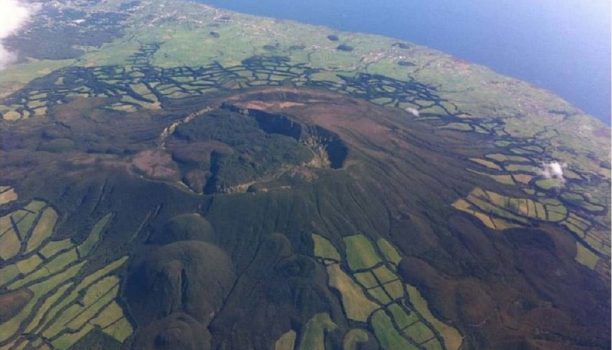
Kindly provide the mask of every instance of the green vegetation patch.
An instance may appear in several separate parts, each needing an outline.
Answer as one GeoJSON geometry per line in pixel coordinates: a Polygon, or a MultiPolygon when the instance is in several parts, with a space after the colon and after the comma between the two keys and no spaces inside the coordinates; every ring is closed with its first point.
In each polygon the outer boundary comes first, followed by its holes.
{"type": "Polygon", "coordinates": [[[555,188],[559,188],[563,186],[563,182],[561,179],[551,178],[549,179],[540,179],[535,182],[535,186],[540,189],[543,190],[550,190],[555,188]]]}
{"type": "Polygon", "coordinates": [[[15,232],[12,227],[0,235],[0,259],[7,260],[17,255],[21,247],[21,242],[16,232],[15,232]]]}
{"type": "Polygon", "coordinates": [[[325,337],[326,333],[331,332],[337,329],[337,325],[333,322],[328,313],[320,313],[314,315],[306,324],[304,328],[300,344],[300,350],[325,350],[325,337]]]}
{"type": "Polygon", "coordinates": [[[87,289],[85,294],[79,301],[79,303],[85,305],[89,305],[95,302],[102,297],[119,284],[119,277],[112,275],[103,278],[95,283],[87,289]]]}
{"type": "Polygon", "coordinates": [[[133,332],[133,328],[129,321],[124,317],[103,329],[103,332],[114,338],[122,344],[133,332]]]}
{"type": "Polygon", "coordinates": [[[378,301],[380,304],[385,305],[391,302],[391,299],[385,290],[381,287],[374,287],[376,288],[368,289],[368,293],[369,293],[371,297],[378,301]]]}
{"type": "Polygon", "coordinates": [[[105,307],[103,311],[98,314],[94,319],[90,321],[90,323],[100,327],[105,328],[120,320],[120,319],[124,317],[123,309],[121,307],[118,303],[114,301],[105,307]]]}
{"type": "Polygon", "coordinates": [[[397,303],[393,303],[388,306],[387,309],[391,313],[396,324],[398,325],[399,329],[403,329],[420,320],[419,319],[414,312],[411,312],[399,304],[397,303]]]}
{"type": "Polygon", "coordinates": [[[428,350],[444,350],[444,348],[441,344],[437,339],[438,338],[434,338],[423,344],[421,344],[421,346],[428,350]]]}
{"type": "Polygon", "coordinates": [[[343,341],[343,350],[359,350],[359,344],[367,342],[369,339],[368,333],[362,329],[350,329],[345,335],[343,341]]]}
{"type": "Polygon", "coordinates": [[[120,267],[128,260],[128,256],[124,256],[110,263],[104,267],[89,275],[84,278],[78,285],[76,289],[80,290],[84,289],[88,287],[93,283],[103,277],[109,274],[120,267]]]}
{"type": "Polygon", "coordinates": [[[13,226],[11,221],[11,217],[10,215],[6,215],[2,217],[0,217],[0,237],[6,232],[12,229],[13,226]]]}
{"type": "Polygon", "coordinates": [[[38,253],[46,259],[48,259],[54,256],[59,253],[69,249],[74,246],[70,239],[66,239],[59,241],[52,241],[48,243],[40,249],[38,253]]]}
{"type": "Polygon", "coordinates": [[[357,321],[366,322],[372,312],[380,307],[368,299],[364,294],[360,286],[356,283],[342,270],[338,264],[334,264],[327,267],[329,278],[329,285],[339,291],[341,295],[342,304],[348,318],[357,321]]]}
{"type": "Polygon", "coordinates": [[[69,305],[77,299],[81,295],[81,291],[86,289],[101,278],[105,276],[123,265],[127,261],[127,257],[122,257],[112,262],[104,267],[89,275],[84,278],[77,285],[69,294],[50,310],[49,314],[49,318],[53,319],[63,308],[69,305]]]}
{"type": "Polygon", "coordinates": [[[371,320],[371,325],[378,340],[382,348],[386,350],[396,350],[419,349],[402,336],[394,326],[390,318],[383,310],[375,312],[371,320]]]}
{"type": "Polygon", "coordinates": [[[512,175],[506,174],[502,174],[498,175],[494,174],[490,174],[483,172],[478,171],[471,169],[467,169],[468,171],[481,175],[486,176],[490,178],[499,183],[506,185],[514,185],[515,183],[513,178],[512,175]]]}
{"type": "Polygon", "coordinates": [[[430,328],[422,322],[416,322],[404,330],[404,335],[405,334],[416,343],[419,344],[423,343],[433,338],[434,334],[430,328]]]}
{"type": "Polygon", "coordinates": [[[312,234],[314,245],[314,253],[315,257],[337,261],[341,261],[341,257],[339,253],[330,241],[326,238],[317,234],[312,234]]]}
{"type": "Polygon", "coordinates": [[[16,224],[17,232],[22,240],[27,238],[32,227],[38,215],[38,212],[31,212],[27,210],[19,210],[10,215],[13,221],[16,224]]]}
{"type": "Polygon", "coordinates": [[[54,70],[69,65],[75,61],[72,60],[37,60],[11,66],[10,69],[4,70],[2,75],[0,75],[0,86],[9,83],[18,83],[25,84],[36,78],[41,77],[50,73],[54,70]]]}
{"type": "Polygon", "coordinates": [[[382,261],[369,239],[363,234],[349,236],[344,238],[348,263],[349,267],[353,270],[368,269],[382,262],[382,261]]]}
{"type": "Polygon", "coordinates": [[[463,341],[463,338],[459,332],[454,328],[447,325],[436,318],[430,311],[427,305],[427,302],[416,288],[410,285],[405,285],[409,295],[410,301],[420,315],[435,328],[442,337],[446,348],[452,350],[456,350],[460,348],[463,341]]]}
{"type": "Polygon", "coordinates": [[[558,222],[563,220],[567,217],[568,213],[567,209],[558,200],[554,200],[542,198],[537,201],[543,202],[541,203],[525,198],[517,198],[509,197],[490,191],[485,191],[479,188],[475,188],[466,198],[469,203],[462,200],[457,201],[452,205],[458,209],[472,214],[477,216],[490,227],[495,228],[499,220],[494,217],[490,218],[483,218],[470,206],[472,205],[487,214],[496,216],[502,219],[507,219],[524,224],[528,223],[527,218],[536,219],[546,221],[558,222]],[[488,225],[485,221],[489,221],[488,225]]]}
{"type": "Polygon", "coordinates": [[[388,282],[393,281],[398,279],[398,276],[394,274],[391,270],[384,265],[383,265],[373,269],[373,272],[380,284],[384,284],[388,282]]]}
{"type": "Polygon", "coordinates": [[[395,281],[387,283],[383,286],[388,295],[395,300],[399,299],[404,297],[405,293],[402,282],[399,280],[395,280],[395,281]]]}
{"type": "Polygon", "coordinates": [[[567,217],[568,213],[567,209],[565,206],[561,205],[557,205],[547,204],[545,206],[547,213],[548,221],[551,221],[556,222],[561,221],[567,217]]]}
{"type": "MultiPolygon", "coordinates": [[[[108,306],[116,297],[119,289],[118,281],[107,290],[104,290],[96,299],[84,304],[86,306],[75,308],[77,312],[61,315],[56,319],[58,323],[63,322],[63,324],[68,329],[74,331],[81,329],[83,325],[93,318],[101,310],[106,306],[108,306]]],[[[88,289],[87,294],[92,293],[88,289]]],[[[71,310],[72,307],[67,310],[71,310]]]]}
{"type": "MultiPolygon", "coordinates": [[[[26,239],[30,233],[30,231],[34,225],[35,221],[39,218],[39,212],[46,206],[45,202],[37,200],[32,201],[22,209],[14,212],[10,215],[14,223],[16,223],[17,230],[22,240],[26,239]]],[[[49,216],[44,218],[40,218],[39,221],[42,220],[41,224],[45,225],[45,221],[49,219],[49,216]]],[[[39,230],[43,230],[42,226],[39,230]]]]}
{"type": "Polygon", "coordinates": [[[1,268],[0,269],[0,287],[2,287],[6,284],[14,279],[18,276],[19,276],[20,272],[16,264],[10,264],[12,265],[7,265],[1,268]]]}
{"type": "Polygon", "coordinates": [[[588,211],[592,212],[596,212],[603,211],[605,208],[602,206],[588,202],[582,194],[577,193],[568,191],[561,194],[561,198],[567,203],[580,207],[588,211]]]}
{"type": "Polygon", "coordinates": [[[277,350],[294,350],[295,343],[296,339],[296,332],[292,330],[290,330],[285,333],[275,342],[275,346],[274,349],[277,350]]]}
{"type": "Polygon", "coordinates": [[[79,263],[81,264],[74,265],[64,271],[31,286],[29,288],[34,294],[34,296],[22,310],[14,317],[4,323],[0,324],[0,342],[5,341],[15,335],[22,323],[29,317],[38,301],[50,290],[52,290],[61,283],[76,276],[81,269],[84,263],[79,263]]]}
{"type": "Polygon", "coordinates": [[[58,215],[56,211],[52,208],[48,206],[42,213],[38,221],[29,238],[27,243],[26,252],[31,252],[35,249],[39,247],[41,243],[51,235],[58,219],[58,215]]]}
{"type": "Polygon", "coordinates": [[[37,255],[33,255],[28,258],[23,260],[18,261],[16,264],[17,267],[20,272],[21,273],[25,275],[28,274],[34,270],[42,263],[42,259],[37,255]]]}
{"type": "Polygon", "coordinates": [[[366,288],[372,288],[378,286],[379,284],[372,272],[368,271],[364,272],[355,273],[354,276],[360,284],[366,288]]]}
{"type": "Polygon", "coordinates": [[[439,128],[446,129],[461,131],[473,131],[473,129],[471,125],[466,123],[449,123],[439,128]]]}
{"type": "Polygon", "coordinates": [[[400,262],[402,258],[397,249],[387,240],[383,238],[379,238],[377,242],[378,247],[384,256],[386,260],[397,266],[400,262]]]}
{"type": "Polygon", "coordinates": [[[474,196],[469,196],[468,201],[487,214],[490,214],[506,219],[517,221],[526,225],[529,222],[524,218],[514,214],[503,207],[498,206],[492,203],[486,198],[482,198],[474,196]]]}
{"type": "Polygon", "coordinates": [[[103,230],[106,226],[112,217],[110,213],[106,215],[95,224],[86,240],[78,246],[78,252],[81,257],[87,256],[101,238],[101,234],[103,230]]]}
{"type": "Polygon", "coordinates": [[[61,350],[65,350],[69,349],[77,342],[91,331],[93,330],[93,326],[89,324],[85,324],[79,331],[75,332],[65,332],[55,339],[51,341],[51,343],[55,349],[61,350]]]}
{"type": "Polygon", "coordinates": [[[3,205],[11,202],[17,200],[18,196],[16,192],[13,188],[6,186],[0,186],[0,205],[3,205]]]}
{"type": "Polygon", "coordinates": [[[596,264],[599,260],[599,257],[579,242],[576,242],[576,246],[577,250],[575,260],[581,264],[591,269],[595,269],[596,264]]]}
{"type": "Polygon", "coordinates": [[[521,164],[511,164],[504,166],[504,169],[511,172],[516,172],[527,173],[536,175],[539,174],[540,170],[539,168],[534,166],[521,164]]]}
{"type": "Polygon", "coordinates": [[[29,324],[25,329],[26,333],[30,333],[39,327],[42,320],[49,310],[51,306],[59,300],[64,294],[73,284],[72,282],[68,282],[60,287],[48,297],[47,297],[42,305],[38,308],[34,317],[29,324]]]}
{"type": "Polygon", "coordinates": [[[584,242],[591,248],[603,256],[610,257],[610,242],[609,233],[605,230],[598,230],[592,229],[584,235],[584,242]]]}
{"type": "Polygon", "coordinates": [[[531,161],[527,158],[520,156],[513,155],[509,155],[498,153],[493,153],[495,154],[490,154],[486,155],[486,158],[501,162],[507,162],[526,163],[530,163],[531,161]]]}
{"type": "Polygon", "coordinates": [[[16,281],[9,286],[9,289],[13,290],[29,284],[59,272],[72,263],[79,259],[75,248],[58,255],[40,267],[32,273],[27,275],[23,278],[16,281]]]}
{"type": "Polygon", "coordinates": [[[23,209],[30,212],[36,213],[42,210],[47,204],[46,202],[39,200],[33,200],[24,207],[23,209]]]}
{"type": "Polygon", "coordinates": [[[577,227],[581,230],[586,230],[591,226],[590,222],[586,219],[579,216],[573,213],[570,213],[565,221],[577,227]]]}

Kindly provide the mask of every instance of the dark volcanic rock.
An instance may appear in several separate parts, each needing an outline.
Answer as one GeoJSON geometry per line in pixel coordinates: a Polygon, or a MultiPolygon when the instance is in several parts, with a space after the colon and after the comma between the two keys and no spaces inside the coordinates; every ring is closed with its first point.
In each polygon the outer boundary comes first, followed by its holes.
{"type": "Polygon", "coordinates": [[[139,349],[174,350],[176,349],[187,350],[203,350],[210,349],[210,343],[211,335],[207,328],[192,317],[184,313],[178,312],[160,320],[155,320],[136,333],[132,349],[139,349]]]}
{"type": "Polygon", "coordinates": [[[409,44],[400,42],[397,42],[392,45],[394,47],[396,47],[402,49],[409,49],[410,47],[410,45],[409,44]]]}
{"type": "Polygon", "coordinates": [[[353,51],[354,48],[353,47],[346,44],[340,44],[336,49],[340,51],[350,52],[353,51]]]}
{"type": "Polygon", "coordinates": [[[214,242],[214,229],[208,221],[200,215],[196,213],[191,214],[184,214],[176,216],[171,219],[160,229],[153,233],[150,239],[150,243],[163,245],[173,243],[173,242],[195,240],[193,241],[214,242]]]}
{"type": "Polygon", "coordinates": [[[411,62],[402,60],[400,62],[399,60],[397,64],[401,66],[415,66],[415,64],[411,62]]]}
{"type": "MultiPolygon", "coordinates": [[[[135,349],[208,349],[210,337],[206,327],[221,307],[232,287],[236,278],[231,260],[224,251],[214,245],[199,241],[180,241],[149,250],[141,259],[136,259],[130,270],[126,286],[126,295],[130,308],[139,328],[135,336],[135,349]]],[[[191,230],[182,230],[200,219],[187,219],[189,224],[181,223],[177,224],[173,222],[169,224],[174,230],[183,233],[191,230]]]]}
{"type": "Polygon", "coordinates": [[[213,244],[197,241],[180,241],[157,248],[153,248],[140,259],[135,262],[130,270],[127,285],[127,293],[128,301],[135,317],[139,324],[146,324],[151,320],[164,317],[175,312],[184,312],[191,315],[200,322],[206,324],[210,321],[212,314],[218,310],[235,280],[234,270],[231,261],[225,252],[213,244]]]}

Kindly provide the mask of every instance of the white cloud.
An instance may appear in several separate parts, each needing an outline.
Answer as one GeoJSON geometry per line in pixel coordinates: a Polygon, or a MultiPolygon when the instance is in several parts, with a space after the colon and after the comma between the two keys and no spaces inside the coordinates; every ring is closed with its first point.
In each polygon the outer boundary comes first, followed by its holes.
{"type": "Polygon", "coordinates": [[[22,0],[0,0],[0,69],[2,69],[8,64],[14,61],[16,57],[15,53],[9,51],[3,44],[3,40],[13,34],[23,26],[28,21],[35,11],[35,7],[28,3],[22,0]]]}
{"type": "Polygon", "coordinates": [[[567,163],[561,163],[557,161],[550,162],[541,164],[543,168],[540,171],[540,175],[547,179],[557,179],[564,183],[565,181],[563,174],[563,169],[567,168],[567,163]]]}
{"type": "Polygon", "coordinates": [[[405,110],[411,114],[416,117],[419,117],[420,115],[420,113],[418,109],[410,107],[406,108],[405,110]]]}

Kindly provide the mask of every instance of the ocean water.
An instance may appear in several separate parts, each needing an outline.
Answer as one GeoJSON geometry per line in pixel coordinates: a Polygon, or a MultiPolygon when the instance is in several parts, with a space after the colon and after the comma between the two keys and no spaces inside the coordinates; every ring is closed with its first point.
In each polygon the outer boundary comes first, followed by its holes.
{"type": "Polygon", "coordinates": [[[435,48],[471,62],[485,65],[500,73],[524,80],[553,92],[584,111],[610,124],[610,77],[611,71],[610,0],[384,0],[311,0],[307,1],[285,0],[198,0],[204,3],[241,12],[328,26],[339,30],[365,32],[385,35],[435,48]]]}

